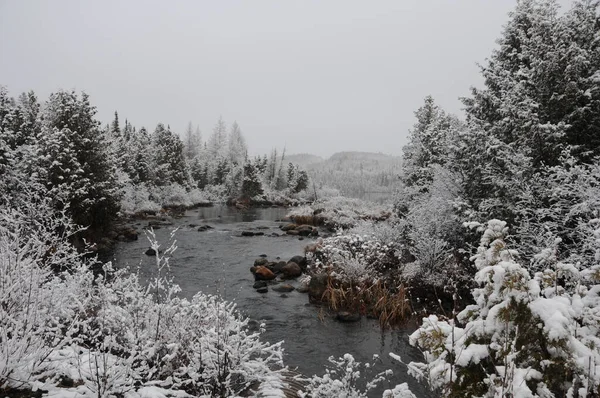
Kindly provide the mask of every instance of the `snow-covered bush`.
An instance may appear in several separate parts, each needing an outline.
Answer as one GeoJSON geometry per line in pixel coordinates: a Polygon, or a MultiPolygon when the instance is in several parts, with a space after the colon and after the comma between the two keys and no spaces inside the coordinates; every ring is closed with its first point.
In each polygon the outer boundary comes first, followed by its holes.
{"type": "Polygon", "coordinates": [[[315,375],[311,378],[307,380],[307,386],[304,391],[299,392],[299,396],[303,398],[328,398],[332,397],[347,398],[366,398],[369,391],[373,389],[380,382],[392,375],[392,371],[388,370],[378,374],[370,381],[362,380],[366,387],[362,388],[358,385],[361,378],[361,373],[374,365],[368,363],[362,364],[356,361],[353,356],[346,353],[343,357],[339,358],[330,357],[328,360],[330,364],[330,368],[326,369],[326,373],[322,376],[315,375]]]}
{"type": "Polygon", "coordinates": [[[141,183],[136,185],[130,184],[123,185],[123,195],[121,199],[121,211],[125,214],[133,214],[143,212],[148,212],[150,213],[159,211],[161,209],[161,205],[152,199],[152,195],[147,184],[141,183]]]}
{"type": "Polygon", "coordinates": [[[461,220],[468,217],[467,207],[461,198],[460,180],[458,176],[446,169],[439,166],[432,166],[430,172],[432,179],[425,188],[418,186],[404,186],[397,194],[395,206],[401,220],[396,224],[409,251],[415,258],[414,263],[409,266],[414,277],[421,277],[426,284],[442,286],[448,282],[448,277],[453,278],[465,279],[461,272],[457,275],[440,276],[450,269],[460,271],[460,268],[453,267],[458,260],[454,255],[454,249],[464,247],[463,234],[461,227],[461,220]]]}
{"type": "Polygon", "coordinates": [[[369,279],[377,279],[396,269],[399,264],[399,249],[397,242],[385,242],[371,235],[347,234],[340,233],[332,237],[324,239],[314,252],[308,253],[310,259],[312,259],[311,268],[316,269],[330,269],[341,281],[360,282],[369,279]]]}
{"type": "Polygon", "coordinates": [[[121,201],[121,212],[125,214],[132,214],[144,212],[153,213],[158,211],[164,207],[189,207],[197,205],[203,205],[216,202],[221,202],[225,200],[225,192],[211,186],[207,187],[203,190],[196,188],[190,190],[178,184],[172,184],[158,187],[143,183],[137,184],[128,183],[124,185],[123,194],[121,201]]]}
{"type": "Polygon", "coordinates": [[[288,215],[292,220],[298,219],[302,220],[310,216],[318,217],[322,221],[331,228],[350,228],[354,226],[361,220],[386,220],[391,214],[391,206],[379,205],[356,199],[341,197],[332,197],[325,199],[319,200],[313,203],[309,206],[304,206],[291,210],[288,215]]]}
{"type": "MultiPolygon", "coordinates": [[[[422,326],[410,336],[411,344],[419,346],[424,352],[426,362],[409,364],[410,372],[419,379],[426,380],[432,389],[446,396],[584,397],[598,395],[600,383],[600,300],[600,282],[598,266],[582,271],[571,265],[558,262],[531,278],[528,270],[516,262],[517,252],[508,247],[506,240],[508,229],[504,221],[491,220],[484,231],[478,251],[473,259],[478,271],[474,279],[480,286],[472,291],[475,304],[468,306],[453,319],[443,320],[434,315],[424,318],[422,326]]],[[[550,249],[542,254],[552,263],[550,249]]]]}
{"type": "Polygon", "coordinates": [[[74,381],[73,394],[102,397],[129,394],[144,386],[159,386],[165,389],[186,391],[204,396],[238,396],[268,380],[282,379],[279,370],[283,369],[281,343],[271,344],[259,340],[262,331],[250,332],[247,320],[238,313],[234,304],[223,301],[218,297],[198,293],[191,301],[177,297],[178,288],[170,278],[168,257],[176,247],[175,243],[161,253],[157,242],[151,239],[151,244],[158,254],[155,274],[148,286],[142,285],[138,275],[125,269],[113,270],[110,263],[104,264],[100,273],[94,273],[91,267],[67,240],[74,230],[64,213],[55,214],[37,203],[20,211],[0,208],[0,388],[40,388],[53,391],[65,377],[74,381]]]}

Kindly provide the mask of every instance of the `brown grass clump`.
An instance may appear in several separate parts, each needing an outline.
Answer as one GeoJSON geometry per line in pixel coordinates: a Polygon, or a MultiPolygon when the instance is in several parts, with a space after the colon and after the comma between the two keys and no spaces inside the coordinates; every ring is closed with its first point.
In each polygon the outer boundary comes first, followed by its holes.
{"type": "Polygon", "coordinates": [[[322,297],[322,301],[328,305],[331,310],[338,311],[343,310],[353,312],[357,312],[363,315],[375,317],[379,320],[382,327],[392,327],[401,325],[411,319],[412,311],[407,294],[407,290],[402,284],[396,289],[390,289],[386,284],[381,281],[374,282],[370,281],[359,283],[341,283],[330,276],[327,287],[322,297]]]}
{"type": "Polygon", "coordinates": [[[324,220],[324,218],[318,215],[299,215],[297,216],[291,216],[290,219],[295,223],[299,225],[304,225],[319,226],[323,224],[324,220]]]}

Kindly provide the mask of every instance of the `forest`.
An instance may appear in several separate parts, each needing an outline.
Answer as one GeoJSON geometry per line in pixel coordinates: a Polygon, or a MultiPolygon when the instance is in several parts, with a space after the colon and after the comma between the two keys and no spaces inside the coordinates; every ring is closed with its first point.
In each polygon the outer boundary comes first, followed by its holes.
{"type": "MultiPolygon", "coordinates": [[[[172,243],[159,242],[153,229],[145,230],[154,254],[150,278],[97,257],[96,244],[123,220],[181,212],[195,207],[221,203],[242,210],[260,206],[289,206],[288,236],[307,235],[301,281],[312,301],[339,318],[341,313],[376,318],[384,331],[414,324],[407,342],[421,352],[421,360],[408,360],[393,352],[387,354],[433,397],[600,397],[600,4],[592,0],[578,0],[562,11],[553,0],[521,0],[512,11],[488,59],[479,68],[484,83],[462,99],[465,115],[454,115],[442,109],[430,95],[414,113],[416,119],[398,169],[393,160],[380,170],[360,157],[348,170],[336,170],[336,157],[320,168],[287,161],[286,148],[251,158],[240,126],[219,119],[206,142],[192,123],[180,136],[162,122],[151,132],[115,117],[103,127],[87,94],[58,90],[43,103],[32,90],[12,98],[7,88],[0,88],[0,394],[11,396],[116,397],[358,397],[417,398],[411,383],[397,382],[394,372],[369,373],[370,364],[356,361],[351,352],[331,360],[325,374],[291,378],[284,356],[285,342],[266,343],[264,322],[257,327],[230,300],[200,291],[191,298],[184,297],[172,273],[178,230],[171,231],[172,243]],[[349,197],[380,187],[394,191],[391,203],[376,204],[349,197]]],[[[252,270],[256,279],[275,273],[275,266],[262,259],[252,270]]]]}

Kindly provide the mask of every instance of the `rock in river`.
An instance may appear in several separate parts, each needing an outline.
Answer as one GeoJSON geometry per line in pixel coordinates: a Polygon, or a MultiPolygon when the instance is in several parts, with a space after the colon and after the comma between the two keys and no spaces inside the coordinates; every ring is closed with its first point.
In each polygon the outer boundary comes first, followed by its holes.
{"type": "Polygon", "coordinates": [[[288,262],[281,270],[285,278],[294,278],[298,277],[302,274],[302,270],[299,265],[293,262],[288,262]]]}
{"type": "Polygon", "coordinates": [[[259,293],[267,293],[268,291],[268,287],[264,286],[266,287],[262,287],[255,290],[259,293]]]}
{"type": "Polygon", "coordinates": [[[253,288],[255,289],[259,289],[262,288],[267,287],[267,283],[266,282],[262,280],[258,280],[253,284],[253,288]]]}
{"type": "Polygon", "coordinates": [[[263,257],[256,259],[254,262],[254,266],[259,266],[266,265],[269,261],[265,258],[261,258],[263,257]]]}
{"type": "Polygon", "coordinates": [[[292,257],[288,262],[292,262],[298,264],[303,271],[307,270],[306,269],[307,263],[306,257],[297,255],[297,256],[292,257]]]}
{"type": "Polygon", "coordinates": [[[275,279],[276,276],[272,271],[267,268],[263,266],[259,266],[255,268],[254,275],[256,280],[271,280],[275,279]]]}
{"type": "Polygon", "coordinates": [[[295,289],[292,285],[288,284],[281,284],[283,285],[279,285],[272,287],[272,290],[276,292],[285,293],[293,291],[295,289]]]}
{"type": "Polygon", "coordinates": [[[353,313],[345,311],[341,311],[336,314],[336,318],[338,321],[346,323],[355,322],[359,321],[361,319],[361,315],[358,313],[353,313]]]}

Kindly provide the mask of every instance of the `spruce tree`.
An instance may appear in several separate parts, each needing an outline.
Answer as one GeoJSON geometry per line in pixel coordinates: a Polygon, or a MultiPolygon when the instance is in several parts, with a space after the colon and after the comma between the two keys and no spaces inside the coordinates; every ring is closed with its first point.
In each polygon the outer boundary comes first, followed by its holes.
{"type": "Polygon", "coordinates": [[[41,161],[47,162],[49,169],[47,183],[50,189],[55,191],[60,201],[62,196],[69,205],[69,211],[77,224],[98,229],[106,228],[114,218],[118,209],[119,193],[113,166],[109,164],[105,150],[106,144],[102,139],[99,123],[94,118],[97,109],[90,104],[88,94],[82,93],[80,97],[74,92],[60,91],[50,95],[44,110],[44,125],[39,139],[48,143],[40,146],[42,156],[41,161]],[[56,145],[62,145],[65,153],[61,154],[56,145]],[[61,166],[55,167],[54,161],[60,162],[61,166]],[[61,193],[56,192],[60,187],[61,193]]]}

